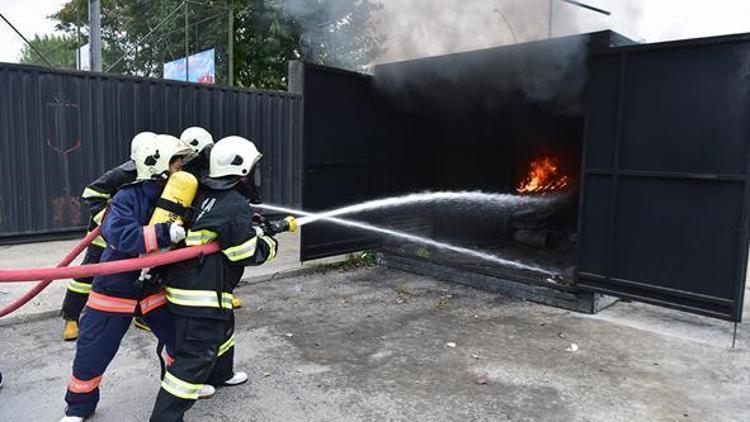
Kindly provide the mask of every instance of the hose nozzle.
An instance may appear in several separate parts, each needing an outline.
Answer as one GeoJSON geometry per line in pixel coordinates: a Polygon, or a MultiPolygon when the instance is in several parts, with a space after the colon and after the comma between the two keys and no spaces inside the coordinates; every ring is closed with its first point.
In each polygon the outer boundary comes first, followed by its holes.
{"type": "Polygon", "coordinates": [[[289,217],[284,218],[288,225],[288,231],[291,232],[296,232],[299,226],[296,218],[292,216],[287,216],[289,217]]]}

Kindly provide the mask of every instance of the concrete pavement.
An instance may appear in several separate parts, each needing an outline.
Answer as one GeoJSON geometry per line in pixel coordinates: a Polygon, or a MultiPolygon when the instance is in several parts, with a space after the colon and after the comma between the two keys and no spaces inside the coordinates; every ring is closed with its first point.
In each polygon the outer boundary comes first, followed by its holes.
{"type": "MultiPolygon", "coordinates": [[[[199,402],[188,415],[187,421],[504,421],[727,421],[748,421],[750,414],[750,333],[743,325],[737,349],[729,349],[732,324],[644,305],[621,302],[595,316],[586,316],[380,267],[373,267],[302,275],[243,286],[238,290],[246,305],[237,312],[237,367],[250,372],[249,384],[219,391],[214,398],[199,402]],[[573,342],[579,349],[570,352],[573,342]]],[[[58,320],[46,319],[0,326],[0,367],[8,381],[0,393],[0,421],[54,421],[63,413],[63,397],[75,345],[60,341],[58,320]]],[[[152,336],[132,329],[104,379],[100,408],[91,421],[146,421],[158,388],[158,372],[152,336]]]]}

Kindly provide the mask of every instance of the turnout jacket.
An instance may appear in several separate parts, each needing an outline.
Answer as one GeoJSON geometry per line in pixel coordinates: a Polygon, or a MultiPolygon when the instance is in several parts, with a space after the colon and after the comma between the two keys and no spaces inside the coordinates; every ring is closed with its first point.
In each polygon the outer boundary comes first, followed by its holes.
{"type": "MultiPolygon", "coordinates": [[[[136,169],[135,164],[132,160],[128,160],[120,165],[109,170],[85,187],[81,197],[90,214],[89,225],[88,229],[92,230],[97,226],[101,224],[103,216],[109,202],[118,190],[125,185],[133,183],[136,178],[136,169]]],[[[105,247],[106,245],[103,238],[99,237],[92,243],[98,246],[105,247]]]]}
{"type": "Polygon", "coordinates": [[[277,243],[275,239],[266,235],[252,224],[253,211],[246,198],[235,189],[217,190],[203,186],[199,192],[193,204],[196,208],[194,220],[187,232],[186,245],[191,246],[204,244],[215,241],[219,243],[221,252],[180,263],[173,264],[163,269],[161,273],[166,284],[168,306],[173,313],[194,317],[229,319],[232,314],[232,293],[242,276],[245,266],[260,265],[271,261],[276,257],[277,243]]]}
{"type": "MultiPolygon", "coordinates": [[[[102,232],[108,243],[100,262],[108,262],[132,258],[170,246],[169,223],[162,223],[149,226],[149,221],[163,188],[150,180],[122,187],[117,193],[111,202],[108,214],[102,225],[102,232]]],[[[144,289],[135,286],[134,282],[139,278],[140,271],[131,272],[95,277],[92,288],[95,292],[110,296],[137,300],[142,298],[144,294],[144,289]]]]}

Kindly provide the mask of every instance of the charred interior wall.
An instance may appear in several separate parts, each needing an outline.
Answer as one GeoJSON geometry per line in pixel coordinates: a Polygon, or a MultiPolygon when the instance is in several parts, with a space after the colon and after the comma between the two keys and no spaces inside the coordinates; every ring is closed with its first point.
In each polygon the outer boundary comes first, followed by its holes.
{"type": "MultiPolygon", "coordinates": [[[[375,84],[385,111],[385,123],[380,129],[387,160],[384,185],[387,193],[396,194],[424,190],[481,190],[491,192],[511,193],[527,173],[529,162],[537,155],[548,154],[558,158],[562,173],[571,177],[571,190],[575,191],[580,172],[584,119],[584,100],[587,75],[587,59],[591,50],[617,41],[616,34],[606,32],[383,65],[375,69],[375,84]]],[[[426,234],[472,244],[497,243],[504,230],[502,219],[483,215],[467,224],[465,209],[442,209],[425,214],[423,209],[407,217],[390,218],[391,223],[419,227],[426,234]]],[[[569,226],[575,227],[577,212],[567,215],[569,226]]]]}

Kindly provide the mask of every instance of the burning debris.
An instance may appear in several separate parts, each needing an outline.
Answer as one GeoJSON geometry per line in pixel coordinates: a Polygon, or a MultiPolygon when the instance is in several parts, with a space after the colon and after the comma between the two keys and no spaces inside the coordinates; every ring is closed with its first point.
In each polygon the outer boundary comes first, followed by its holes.
{"type": "Polygon", "coordinates": [[[544,155],[531,161],[529,165],[530,170],[527,176],[521,181],[516,190],[519,194],[527,194],[532,193],[543,194],[562,190],[569,186],[569,176],[561,174],[558,159],[550,155],[544,155]]]}

